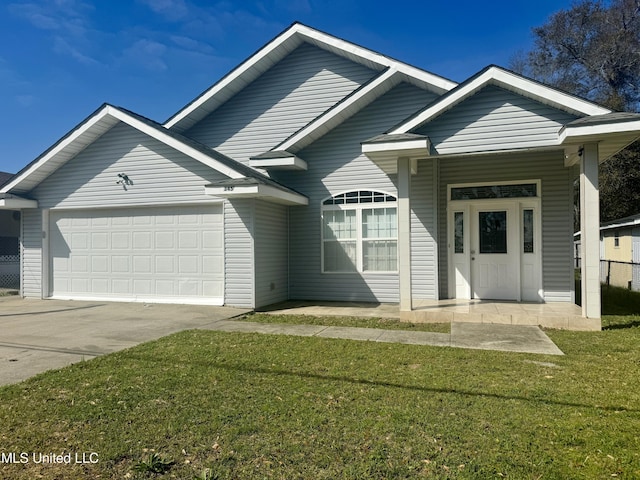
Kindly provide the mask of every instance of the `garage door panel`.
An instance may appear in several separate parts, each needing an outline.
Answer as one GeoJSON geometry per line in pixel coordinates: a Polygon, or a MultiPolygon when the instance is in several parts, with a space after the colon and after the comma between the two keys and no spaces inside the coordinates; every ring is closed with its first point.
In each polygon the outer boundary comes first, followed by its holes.
{"type": "Polygon", "coordinates": [[[182,231],[178,232],[178,245],[180,249],[195,249],[199,248],[199,231],[195,230],[190,231],[182,231]]]}
{"type": "Polygon", "coordinates": [[[137,275],[152,274],[152,257],[149,255],[138,255],[133,257],[133,272],[137,275]]]}
{"type": "Polygon", "coordinates": [[[91,232],[91,246],[92,250],[110,250],[109,241],[109,234],[105,232],[91,232]]]}
{"type": "Polygon", "coordinates": [[[51,212],[51,238],[50,242],[51,262],[51,295],[58,297],[89,297],[194,303],[208,303],[221,304],[223,295],[223,236],[222,209],[220,205],[203,205],[186,207],[145,208],[51,212]]]}
{"type": "Polygon", "coordinates": [[[92,273],[96,274],[105,273],[109,273],[109,257],[105,255],[93,255],[92,258],[92,262],[91,269],[92,273]]]}
{"type": "Polygon", "coordinates": [[[133,232],[132,236],[133,244],[133,249],[149,249],[153,247],[152,240],[152,233],[148,231],[141,232],[133,232]]]}

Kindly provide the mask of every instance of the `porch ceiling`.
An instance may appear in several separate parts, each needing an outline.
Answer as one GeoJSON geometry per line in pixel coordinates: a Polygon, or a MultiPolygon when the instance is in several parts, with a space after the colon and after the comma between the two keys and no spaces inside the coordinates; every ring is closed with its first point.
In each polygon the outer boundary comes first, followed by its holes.
{"type": "Polygon", "coordinates": [[[577,163],[579,156],[579,146],[588,143],[598,143],[599,162],[603,162],[640,138],[640,114],[621,112],[608,114],[592,116],[576,120],[564,126],[559,133],[559,141],[564,146],[567,153],[567,164],[577,163]]]}

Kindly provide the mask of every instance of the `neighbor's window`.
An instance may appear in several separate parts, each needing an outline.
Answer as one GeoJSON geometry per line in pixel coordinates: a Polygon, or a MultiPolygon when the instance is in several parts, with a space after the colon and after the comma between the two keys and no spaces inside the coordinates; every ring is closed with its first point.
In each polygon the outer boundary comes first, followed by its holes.
{"type": "Polygon", "coordinates": [[[372,191],[352,191],[326,199],[322,204],[322,247],[323,273],[372,272],[390,272],[397,271],[397,217],[396,198],[385,193],[372,191]]]}
{"type": "Polygon", "coordinates": [[[620,244],[620,236],[619,232],[616,231],[614,234],[614,246],[615,248],[619,248],[620,244]]]}

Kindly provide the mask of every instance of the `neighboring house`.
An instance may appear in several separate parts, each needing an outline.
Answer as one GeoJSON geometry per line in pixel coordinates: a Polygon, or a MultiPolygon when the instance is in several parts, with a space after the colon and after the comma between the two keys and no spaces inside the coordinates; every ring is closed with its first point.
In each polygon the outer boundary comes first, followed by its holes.
{"type": "Polygon", "coordinates": [[[640,290],[640,214],[639,214],[612,221],[602,223],[600,230],[601,236],[601,258],[606,261],[604,267],[609,284],[636,290],[640,290]]]}
{"type": "Polygon", "coordinates": [[[417,300],[476,298],[542,302],[574,301],[572,251],[573,180],[582,171],[583,230],[586,234],[583,319],[572,328],[599,327],[600,307],[598,273],[598,165],[640,136],[640,115],[617,113],[492,65],[460,84],[300,24],[294,24],[161,125],[127,110],[104,104],[0,189],[0,207],[22,210],[22,295],[26,297],[161,301],[257,307],[289,299],[396,302],[405,318],[417,300]]]}
{"type": "MultiPolygon", "coordinates": [[[[20,275],[19,262],[20,211],[0,210],[0,288],[18,288],[20,275]]],[[[10,173],[0,172],[0,187],[9,181],[14,175],[10,173]]]]}

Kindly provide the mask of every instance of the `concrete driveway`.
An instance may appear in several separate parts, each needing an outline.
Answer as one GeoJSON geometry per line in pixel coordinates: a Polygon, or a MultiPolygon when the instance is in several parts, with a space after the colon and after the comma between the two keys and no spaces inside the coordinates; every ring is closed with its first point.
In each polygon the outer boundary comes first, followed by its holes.
{"type": "Polygon", "coordinates": [[[183,330],[204,327],[211,323],[239,315],[250,311],[227,307],[79,301],[43,300],[22,299],[16,296],[0,297],[0,385],[15,383],[50,369],[63,367],[73,363],[127,348],[183,330]]]}

